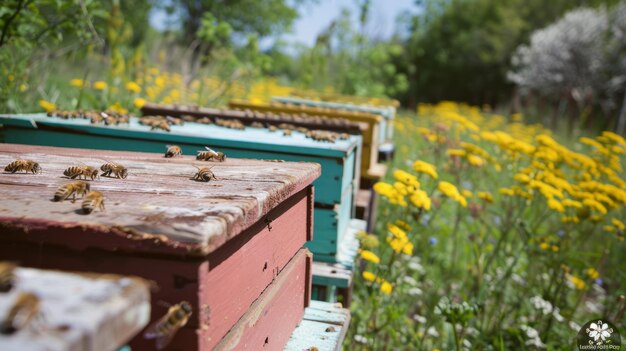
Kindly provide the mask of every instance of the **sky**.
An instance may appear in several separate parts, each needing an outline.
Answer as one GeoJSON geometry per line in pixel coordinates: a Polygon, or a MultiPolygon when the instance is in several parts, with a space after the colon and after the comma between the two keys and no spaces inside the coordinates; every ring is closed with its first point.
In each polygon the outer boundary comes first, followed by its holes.
{"type": "MultiPolygon", "coordinates": [[[[356,0],[318,0],[299,8],[300,16],[293,24],[292,33],[282,35],[281,40],[286,42],[303,44],[310,47],[314,45],[318,34],[340,15],[342,8],[350,9],[355,26],[357,24],[358,8],[356,0]]],[[[416,12],[415,0],[372,0],[369,22],[366,28],[366,34],[379,38],[389,38],[396,29],[395,19],[400,13],[416,12]]],[[[164,13],[157,11],[152,11],[149,21],[153,27],[161,30],[163,25],[164,13]]],[[[262,46],[272,45],[274,39],[269,39],[262,42],[262,46]]]]}

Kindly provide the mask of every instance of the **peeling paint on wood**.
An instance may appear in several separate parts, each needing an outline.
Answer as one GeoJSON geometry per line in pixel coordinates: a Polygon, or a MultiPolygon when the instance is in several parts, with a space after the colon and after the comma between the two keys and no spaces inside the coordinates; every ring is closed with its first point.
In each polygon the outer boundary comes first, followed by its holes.
{"type": "Polygon", "coordinates": [[[122,346],[146,325],[150,316],[150,296],[148,284],[142,279],[111,275],[85,274],[75,274],[56,271],[46,271],[24,268],[15,268],[15,285],[11,292],[0,294],[0,316],[4,316],[20,293],[32,293],[38,298],[40,306],[40,315],[27,328],[10,335],[0,335],[0,349],[4,351],[21,351],[25,350],[36,351],[109,351],[122,346]]]}
{"type": "Polygon", "coordinates": [[[310,349],[314,347],[321,351],[337,351],[341,350],[341,345],[346,335],[350,322],[350,312],[339,304],[316,301],[312,301],[311,304],[305,311],[303,319],[290,338],[288,343],[284,349],[286,351],[300,351],[310,349]]]}
{"type": "Polygon", "coordinates": [[[320,166],[315,164],[286,162],[282,163],[230,158],[225,162],[210,164],[218,179],[207,183],[190,180],[195,172],[194,164],[201,164],[189,157],[166,159],[155,154],[106,151],[0,144],[0,165],[22,158],[37,160],[43,168],[42,174],[0,173],[0,196],[4,199],[0,204],[0,226],[6,230],[12,228],[27,232],[34,229],[52,228],[113,234],[123,240],[149,241],[165,247],[174,252],[178,251],[204,256],[213,251],[263,217],[273,208],[292,195],[308,186],[320,173],[320,166]],[[126,180],[104,177],[90,182],[92,190],[102,191],[105,196],[106,211],[82,215],[79,204],[68,201],[53,203],[51,198],[58,187],[69,181],[62,173],[68,166],[84,164],[99,167],[106,159],[127,166],[129,174],[126,180]]]}

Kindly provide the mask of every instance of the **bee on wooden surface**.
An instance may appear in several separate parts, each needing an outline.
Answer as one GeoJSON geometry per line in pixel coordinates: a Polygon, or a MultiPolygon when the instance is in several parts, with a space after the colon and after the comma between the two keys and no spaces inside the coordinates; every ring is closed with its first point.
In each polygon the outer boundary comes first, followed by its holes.
{"type": "Polygon", "coordinates": [[[103,212],[105,210],[104,201],[104,197],[102,193],[98,191],[89,191],[84,198],[81,206],[84,213],[88,214],[92,213],[95,209],[99,209],[103,212]]]}
{"type": "Polygon", "coordinates": [[[184,122],[181,118],[177,118],[170,116],[166,116],[166,120],[169,124],[174,125],[180,126],[184,124],[184,122]]]}
{"type": "Polygon", "coordinates": [[[110,177],[112,173],[116,178],[118,178],[124,179],[128,176],[128,172],[127,168],[120,164],[112,162],[108,162],[104,164],[99,168],[104,172],[100,175],[110,177]]]}
{"type": "Polygon", "coordinates": [[[86,182],[82,181],[75,181],[63,185],[58,188],[54,196],[53,201],[63,201],[67,199],[72,195],[72,202],[74,202],[77,195],[84,197],[86,193],[88,193],[90,189],[90,184],[86,182]]]}
{"type": "Polygon", "coordinates": [[[198,172],[194,175],[192,179],[194,180],[208,182],[212,180],[217,180],[217,179],[214,174],[209,167],[200,167],[194,166],[197,168],[198,172]]]}
{"type": "Polygon", "coordinates": [[[18,159],[8,164],[5,168],[5,172],[15,173],[20,171],[24,171],[25,173],[32,172],[33,174],[37,174],[42,172],[41,166],[37,162],[30,160],[18,159]]]}
{"type": "Polygon", "coordinates": [[[283,136],[291,136],[292,134],[292,130],[288,129],[284,129],[286,130],[283,130],[283,136]]]}
{"type": "Polygon", "coordinates": [[[345,140],[349,139],[349,134],[347,133],[341,133],[339,137],[340,140],[345,140]]]}
{"type": "Polygon", "coordinates": [[[23,293],[25,292],[19,294],[15,301],[6,314],[0,325],[0,333],[5,334],[11,334],[28,326],[34,318],[38,316],[40,311],[40,301],[38,297],[31,293],[23,293]]]}
{"type": "Polygon", "coordinates": [[[151,130],[153,130],[160,129],[165,131],[170,132],[171,130],[169,123],[165,120],[161,120],[156,122],[151,125],[151,130]]]}
{"type": "Polygon", "coordinates": [[[186,115],[188,114],[184,115],[183,115],[180,117],[183,121],[188,122],[192,122],[196,121],[196,117],[192,115],[186,115]]]}
{"type": "Polygon", "coordinates": [[[165,155],[166,158],[170,158],[178,155],[182,155],[182,149],[177,145],[166,145],[167,149],[165,155]]]}
{"type": "Polygon", "coordinates": [[[211,124],[213,123],[211,119],[208,117],[203,117],[195,121],[198,123],[203,124],[211,124]]]}
{"type": "Polygon", "coordinates": [[[306,134],[308,131],[308,129],[304,127],[298,127],[297,130],[298,131],[304,134],[306,134]]]}
{"type": "Polygon", "coordinates": [[[264,128],[264,127],[263,123],[257,121],[253,121],[255,122],[252,122],[250,126],[254,128],[264,128]]]}
{"type": "Polygon", "coordinates": [[[149,326],[144,334],[145,339],[156,339],[156,347],[159,351],[164,348],[169,344],[176,333],[180,328],[186,325],[192,313],[192,308],[189,302],[185,301],[180,302],[180,303],[170,307],[167,313],[160,319],[149,326]]]}
{"type": "Polygon", "coordinates": [[[217,152],[206,146],[205,147],[206,151],[199,150],[196,159],[205,161],[214,160],[221,162],[225,161],[226,157],[226,155],[225,154],[221,152],[217,152]]]}
{"type": "Polygon", "coordinates": [[[84,177],[84,179],[91,178],[91,180],[95,180],[98,176],[98,172],[97,168],[89,166],[84,165],[82,166],[72,166],[66,169],[63,174],[67,177],[72,179],[84,177]]]}
{"type": "Polygon", "coordinates": [[[15,279],[14,270],[16,266],[15,264],[8,262],[0,262],[0,293],[4,293],[8,292],[12,289],[15,279]]]}
{"type": "Polygon", "coordinates": [[[275,132],[279,129],[274,125],[270,125],[268,128],[269,132],[275,132]]]}

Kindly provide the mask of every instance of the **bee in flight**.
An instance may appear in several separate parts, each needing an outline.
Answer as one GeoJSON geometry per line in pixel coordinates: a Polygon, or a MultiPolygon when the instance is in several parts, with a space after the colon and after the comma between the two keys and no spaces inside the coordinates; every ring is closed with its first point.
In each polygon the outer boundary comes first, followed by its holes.
{"type": "Polygon", "coordinates": [[[84,179],[91,178],[92,181],[98,176],[98,172],[97,168],[89,166],[84,165],[82,166],[72,166],[66,169],[63,174],[67,177],[72,179],[84,177],[84,179]]]}
{"type": "Polygon", "coordinates": [[[167,150],[165,154],[165,158],[170,158],[178,155],[182,155],[182,149],[177,145],[167,145],[167,150]]]}
{"type": "Polygon", "coordinates": [[[128,176],[128,172],[127,168],[120,164],[112,162],[108,162],[104,164],[103,164],[100,169],[104,172],[100,175],[110,177],[112,173],[116,178],[118,178],[124,179],[128,176]]]}
{"type": "Polygon", "coordinates": [[[149,326],[144,334],[145,339],[156,339],[156,347],[159,351],[164,348],[169,344],[176,333],[180,328],[186,325],[192,313],[192,308],[189,302],[185,301],[180,302],[180,303],[170,307],[164,316],[149,326]]]}
{"type": "Polygon", "coordinates": [[[12,263],[8,262],[0,262],[0,293],[4,293],[9,292],[12,288],[14,284],[15,277],[14,272],[16,265],[12,263]]]}
{"type": "Polygon", "coordinates": [[[84,198],[81,206],[84,213],[88,214],[92,213],[95,209],[99,209],[103,212],[105,208],[104,203],[104,197],[102,193],[98,191],[90,191],[84,198]]]}
{"type": "Polygon", "coordinates": [[[0,323],[0,333],[5,334],[11,334],[29,325],[33,319],[39,315],[40,309],[40,301],[38,297],[31,293],[20,293],[6,314],[4,319],[0,323]]]}
{"type": "Polygon", "coordinates": [[[20,171],[24,171],[26,173],[31,172],[35,174],[43,172],[40,166],[37,162],[30,160],[18,159],[8,164],[5,168],[5,172],[15,173],[20,171]]]}
{"type": "Polygon", "coordinates": [[[74,202],[77,195],[84,197],[90,190],[90,184],[86,182],[82,181],[76,181],[67,183],[59,187],[55,193],[53,201],[63,201],[67,199],[72,195],[72,202],[74,202]]]}
{"type": "Polygon", "coordinates": [[[196,157],[197,160],[205,160],[203,161],[215,160],[221,162],[225,161],[226,157],[226,155],[225,154],[221,152],[217,152],[206,146],[205,147],[206,151],[200,151],[202,150],[197,151],[198,153],[196,157]]]}
{"type": "Polygon", "coordinates": [[[213,179],[217,181],[217,179],[214,174],[209,167],[199,167],[195,166],[198,170],[198,171],[194,176],[192,179],[194,180],[208,182],[213,179]]]}

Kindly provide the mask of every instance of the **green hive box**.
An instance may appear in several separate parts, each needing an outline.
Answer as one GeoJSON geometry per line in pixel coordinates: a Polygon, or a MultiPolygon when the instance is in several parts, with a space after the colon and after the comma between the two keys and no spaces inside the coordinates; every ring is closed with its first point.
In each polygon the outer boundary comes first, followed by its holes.
{"type": "Polygon", "coordinates": [[[130,123],[116,126],[92,125],[88,119],[63,119],[42,114],[26,114],[22,115],[0,115],[0,142],[67,147],[165,153],[167,143],[179,145],[185,155],[194,155],[206,146],[225,153],[228,157],[313,162],[321,164],[322,174],[315,182],[314,239],[306,245],[314,254],[314,260],[325,262],[336,262],[337,251],[354,211],[354,200],[359,178],[361,137],[352,135],[346,140],[338,140],[334,143],[315,141],[296,131],[290,136],[283,136],[282,131],[272,132],[263,128],[248,128],[241,130],[189,122],[181,126],[171,126],[171,132],[154,131],[148,126],[140,125],[137,118],[131,118],[130,123]]]}

